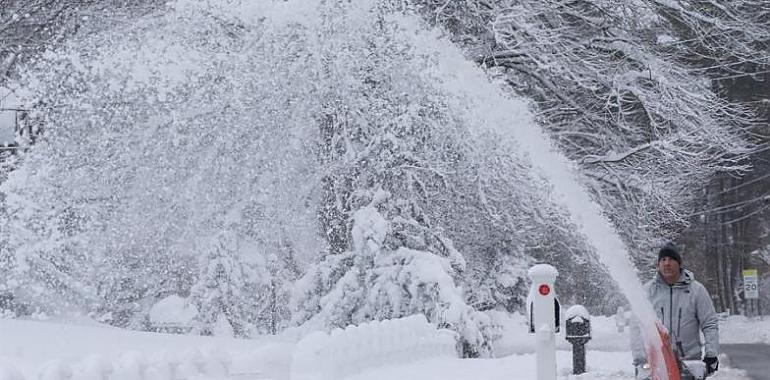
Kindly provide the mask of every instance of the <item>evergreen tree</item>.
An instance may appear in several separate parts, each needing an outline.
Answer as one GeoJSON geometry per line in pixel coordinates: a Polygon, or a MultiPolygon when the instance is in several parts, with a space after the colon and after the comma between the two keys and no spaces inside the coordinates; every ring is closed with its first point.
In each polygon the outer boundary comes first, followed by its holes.
{"type": "Polygon", "coordinates": [[[198,330],[204,335],[212,335],[215,325],[223,316],[229,324],[235,337],[244,337],[248,330],[249,321],[247,308],[249,304],[243,292],[246,288],[246,277],[239,253],[237,237],[230,233],[220,233],[206,249],[201,258],[201,269],[198,281],[191,289],[190,300],[196,307],[198,311],[196,318],[198,330]]]}
{"type": "Polygon", "coordinates": [[[341,327],[373,320],[396,318],[421,313],[438,326],[459,331],[466,357],[490,354],[491,328],[489,319],[466,303],[463,291],[455,284],[465,268],[464,261],[449,239],[422,226],[411,214],[412,210],[405,201],[391,198],[390,194],[382,190],[369,192],[364,198],[370,203],[354,212],[351,234],[353,241],[352,251],[328,256],[303,278],[299,285],[294,323],[325,327],[341,327]]]}

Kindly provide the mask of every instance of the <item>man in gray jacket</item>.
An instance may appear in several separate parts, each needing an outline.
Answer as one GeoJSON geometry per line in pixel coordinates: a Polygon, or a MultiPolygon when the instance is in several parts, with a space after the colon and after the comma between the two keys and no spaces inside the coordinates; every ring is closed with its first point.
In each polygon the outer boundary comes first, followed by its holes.
{"type": "MultiPolygon", "coordinates": [[[[694,280],[693,272],[682,268],[681,254],[675,246],[670,244],[663,247],[658,253],[657,274],[654,279],[644,285],[646,292],[659,319],[668,330],[672,344],[676,345],[674,349],[680,351],[684,360],[698,360],[703,358],[709,375],[718,369],[718,361],[717,357],[719,348],[718,322],[712,301],[705,287],[699,282],[694,280]],[[705,339],[705,348],[700,336],[701,331],[705,339]]],[[[635,365],[640,365],[646,361],[642,342],[637,328],[636,333],[632,335],[632,350],[635,365]]]]}

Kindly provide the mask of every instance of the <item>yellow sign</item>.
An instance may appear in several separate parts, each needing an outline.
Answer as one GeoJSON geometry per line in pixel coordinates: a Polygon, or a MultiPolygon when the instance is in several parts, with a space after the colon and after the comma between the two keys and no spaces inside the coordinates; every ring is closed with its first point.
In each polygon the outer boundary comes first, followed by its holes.
{"type": "Polygon", "coordinates": [[[757,277],[757,269],[748,269],[742,271],[743,277],[757,277]]]}
{"type": "Polygon", "coordinates": [[[756,269],[748,269],[742,271],[743,275],[744,295],[745,299],[759,299],[759,289],[758,278],[756,269]]]}

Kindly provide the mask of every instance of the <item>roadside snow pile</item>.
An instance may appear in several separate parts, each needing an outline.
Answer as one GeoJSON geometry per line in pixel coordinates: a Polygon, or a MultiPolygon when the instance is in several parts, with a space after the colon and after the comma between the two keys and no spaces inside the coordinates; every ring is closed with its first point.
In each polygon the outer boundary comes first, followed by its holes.
{"type": "Polygon", "coordinates": [[[62,380],[66,379],[87,380],[166,380],[195,377],[200,378],[244,374],[258,374],[281,378],[288,377],[288,365],[294,342],[271,337],[256,340],[248,340],[138,332],[106,327],[83,326],[22,320],[0,319],[0,380],[62,380]]]}
{"type": "Polygon", "coordinates": [[[227,376],[232,362],[218,351],[191,348],[180,354],[172,353],[157,353],[149,356],[139,351],[128,351],[112,358],[97,354],[90,355],[80,360],[72,362],[57,359],[45,362],[35,377],[27,371],[27,378],[10,363],[2,364],[8,374],[6,378],[0,377],[3,380],[20,380],[37,378],[41,380],[67,380],[71,379],[84,380],[143,380],[147,379],[158,380],[172,380],[181,378],[185,379],[203,375],[214,376],[227,376]]]}
{"type": "Polygon", "coordinates": [[[757,317],[749,318],[738,314],[733,316],[729,316],[726,320],[720,321],[719,329],[720,329],[720,343],[761,343],[770,344],[770,317],[757,317]]]}
{"type": "Polygon", "coordinates": [[[365,370],[409,363],[434,358],[457,359],[456,332],[440,329],[428,323],[423,314],[405,318],[372,322],[333,331],[329,334],[317,332],[296,343],[289,337],[265,337],[259,340],[248,340],[138,332],[106,327],[83,326],[22,320],[0,319],[0,380],[148,380],[213,379],[244,376],[279,379],[336,379],[365,370]]]}
{"type": "Polygon", "coordinates": [[[344,330],[337,328],[330,333],[316,332],[310,334],[298,343],[292,358],[291,380],[334,380],[375,368],[386,367],[436,358],[457,358],[456,333],[449,330],[437,329],[427,321],[424,315],[419,314],[403,318],[380,321],[374,321],[355,326],[351,325],[344,330]]]}

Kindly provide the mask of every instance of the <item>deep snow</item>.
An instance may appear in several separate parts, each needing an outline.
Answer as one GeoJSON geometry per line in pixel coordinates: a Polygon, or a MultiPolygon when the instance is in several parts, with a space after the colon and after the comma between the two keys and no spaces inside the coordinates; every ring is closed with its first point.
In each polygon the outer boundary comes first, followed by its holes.
{"type": "MultiPolygon", "coordinates": [[[[65,380],[68,367],[73,379],[90,380],[89,371],[94,372],[105,366],[112,367],[112,379],[130,380],[162,378],[161,370],[174,366],[178,378],[206,380],[236,378],[244,379],[272,378],[276,380],[288,380],[292,354],[297,344],[288,336],[248,340],[136,332],[101,326],[95,323],[91,326],[67,324],[55,322],[0,319],[0,380],[34,379],[65,380]],[[12,377],[13,371],[25,377],[12,377]]],[[[526,333],[521,316],[514,316],[504,328],[505,340],[510,355],[492,359],[461,359],[444,357],[418,361],[401,365],[384,365],[375,361],[347,378],[353,380],[416,379],[438,378],[450,380],[536,379],[532,337],[526,333]]],[[[632,379],[631,354],[627,349],[627,333],[618,333],[612,317],[592,317],[594,337],[589,345],[587,365],[588,373],[578,376],[571,375],[571,356],[563,336],[558,336],[557,366],[560,379],[600,380],[611,379],[632,379]]],[[[752,337],[763,336],[770,343],[770,321],[749,320],[741,317],[732,317],[721,323],[725,335],[741,330],[753,331],[752,337]]],[[[745,379],[741,371],[723,366],[712,380],[745,379]]],[[[725,341],[737,342],[739,338],[755,341],[750,335],[725,336],[725,341]]]]}

